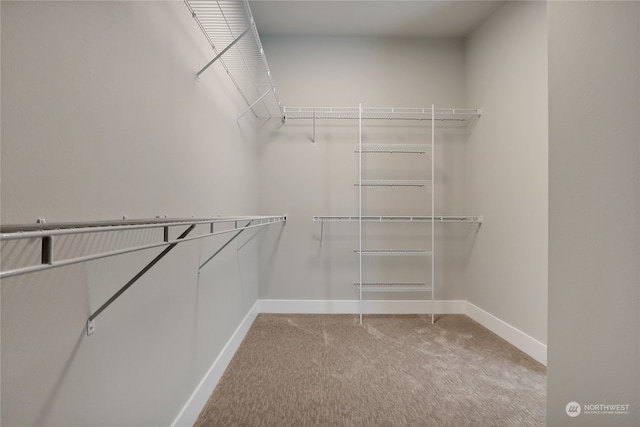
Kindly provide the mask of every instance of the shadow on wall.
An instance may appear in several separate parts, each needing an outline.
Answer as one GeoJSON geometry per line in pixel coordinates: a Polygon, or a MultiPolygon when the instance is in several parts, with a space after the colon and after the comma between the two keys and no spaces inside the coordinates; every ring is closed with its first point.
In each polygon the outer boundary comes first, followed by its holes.
{"type": "Polygon", "coordinates": [[[83,340],[87,338],[86,329],[83,327],[78,337],[69,357],[63,366],[48,395],[45,399],[42,408],[38,414],[34,425],[46,425],[52,408],[57,399],[64,382],[67,377],[80,348],[83,340]]]}
{"type": "Polygon", "coordinates": [[[284,230],[287,223],[283,221],[277,232],[269,230],[269,232],[260,240],[259,247],[259,251],[260,257],[259,261],[260,265],[259,271],[260,276],[259,281],[259,286],[265,283],[271,283],[271,279],[273,274],[273,268],[276,262],[279,252],[277,249],[280,246],[284,230]],[[262,254],[267,254],[266,257],[262,254]]]}
{"type": "MultiPolygon", "coordinates": [[[[109,421],[109,413],[127,406],[133,393],[149,393],[147,381],[150,375],[158,376],[156,381],[167,383],[174,376],[183,375],[181,369],[172,369],[169,362],[183,356],[183,349],[158,351],[178,335],[184,342],[185,331],[182,325],[194,315],[193,305],[187,305],[195,291],[195,275],[193,269],[197,260],[194,243],[186,243],[183,250],[178,249],[153,268],[97,319],[97,336],[88,337],[86,327],[89,316],[156,256],[162,249],[147,250],[2,279],[2,425],[92,424],[97,420],[117,424],[118,415],[109,421]],[[167,371],[158,377],[159,366],[163,366],[167,371]]],[[[162,230],[132,230],[57,237],[55,241],[55,259],[63,259],[138,246],[163,239],[162,230]]],[[[3,270],[40,263],[41,239],[2,242],[3,270]]],[[[141,402],[139,406],[165,400],[172,401],[173,395],[181,391],[172,389],[141,402]]],[[[172,414],[172,407],[163,410],[172,414]]]]}
{"type": "Polygon", "coordinates": [[[89,290],[87,284],[87,273],[81,264],[57,269],[2,279],[2,388],[3,424],[7,424],[48,425],[52,410],[58,401],[62,390],[86,338],[86,322],[89,315],[89,290]]]}

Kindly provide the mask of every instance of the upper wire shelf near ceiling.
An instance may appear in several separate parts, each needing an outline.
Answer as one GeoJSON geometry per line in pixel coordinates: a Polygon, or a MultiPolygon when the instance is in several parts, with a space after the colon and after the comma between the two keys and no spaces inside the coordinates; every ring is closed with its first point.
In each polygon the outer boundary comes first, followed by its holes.
{"type": "MultiPolygon", "coordinates": [[[[377,120],[407,120],[432,121],[432,108],[408,108],[386,107],[362,107],[361,114],[359,107],[284,107],[284,120],[291,119],[359,119],[362,114],[362,119],[377,120]]],[[[481,116],[481,110],[477,109],[435,108],[434,115],[436,121],[449,126],[458,127],[466,127],[469,123],[481,116]]]]}
{"type": "Polygon", "coordinates": [[[276,93],[275,87],[260,38],[247,0],[184,0],[187,6],[213,49],[215,56],[207,65],[198,72],[198,76],[212,64],[217,61],[221,63],[246,103],[248,107],[239,117],[251,110],[256,117],[283,117],[284,112],[276,93]]]}

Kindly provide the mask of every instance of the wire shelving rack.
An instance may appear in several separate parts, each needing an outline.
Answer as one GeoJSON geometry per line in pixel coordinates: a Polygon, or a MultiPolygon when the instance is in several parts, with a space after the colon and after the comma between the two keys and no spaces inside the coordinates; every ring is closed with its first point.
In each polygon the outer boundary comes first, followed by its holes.
{"type": "Polygon", "coordinates": [[[256,117],[284,117],[284,111],[276,93],[276,89],[251,10],[248,0],[184,0],[187,7],[213,49],[215,57],[197,73],[198,78],[210,66],[217,61],[222,65],[247,105],[247,109],[240,114],[238,119],[251,110],[256,117]]]}

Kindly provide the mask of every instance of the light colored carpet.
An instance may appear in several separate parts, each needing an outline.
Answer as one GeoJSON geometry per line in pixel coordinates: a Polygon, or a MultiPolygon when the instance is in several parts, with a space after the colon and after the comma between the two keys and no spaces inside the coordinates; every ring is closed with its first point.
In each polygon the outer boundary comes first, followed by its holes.
{"type": "Polygon", "coordinates": [[[255,321],[194,426],[368,426],[479,426],[545,426],[546,371],[545,367],[464,315],[438,315],[433,326],[428,315],[366,315],[361,326],[356,315],[302,315],[260,314],[255,321]]]}

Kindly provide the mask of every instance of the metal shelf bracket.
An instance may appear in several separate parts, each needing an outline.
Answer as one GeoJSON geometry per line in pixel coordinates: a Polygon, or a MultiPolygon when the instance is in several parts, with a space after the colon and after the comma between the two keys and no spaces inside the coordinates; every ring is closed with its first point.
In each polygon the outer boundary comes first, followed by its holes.
{"type": "Polygon", "coordinates": [[[41,254],[39,263],[0,270],[0,279],[12,277],[119,255],[156,248],[164,247],[164,250],[151,261],[88,318],[86,325],[87,336],[95,332],[95,319],[101,313],[158,262],[180,243],[233,232],[237,232],[232,238],[200,267],[201,268],[214,257],[242,232],[247,229],[264,227],[276,223],[284,223],[288,220],[286,215],[278,216],[241,216],[233,217],[158,219],[129,220],[125,216],[122,221],[89,221],[73,223],[46,223],[41,219],[35,224],[0,225],[0,242],[24,240],[40,239],[41,254]],[[139,230],[159,229],[162,233],[155,242],[73,257],[61,257],[57,259],[54,255],[54,237],[139,230]],[[176,239],[170,239],[169,228],[187,226],[186,230],[176,239]],[[226,223],[232,226],[214,232],[215,223],[226,223]],[[188,236],[199,225],[207,228],[194,235],[188,236]]]}
{"type": "MultiPolygon", "coordinates": [[[[101,313],[118,298],[139,279],[159,261],[178,245],[178,242],[174,242],[167,247],[157,256],[142,269],[130,280],[121,288],[106,302],[89,317],[87,323],[87,335],[91,335],[95,330],[95,318],[101,313]]],[[[178,238],[177,240],[183,239],[196,227],[195,223],[186,229],[178,238]]]]}
{"type": "Polygon", "coordinates": [[[216,61],[220,58],[239,41],[244,36],[251,30],[251,26],[245,30],[226,47],[220,52],[208,63],[197,73],[197,77],[199,80],[200,75],[207,69],[216,61]]]}
{"type": "MultiPolygon", "coordinates": [[[[198,274],[203,268],[203,267],[207,264],[223,250],[244,231],[245,231],[247,227],[251,225],[253,221],[249,221],[246,225],[235,234],[224,244],[212,255],[205,261],[200,265],[198,269],[198,274]]],[[[237,224],[236,227],[237,229],[237,224]]]]}

